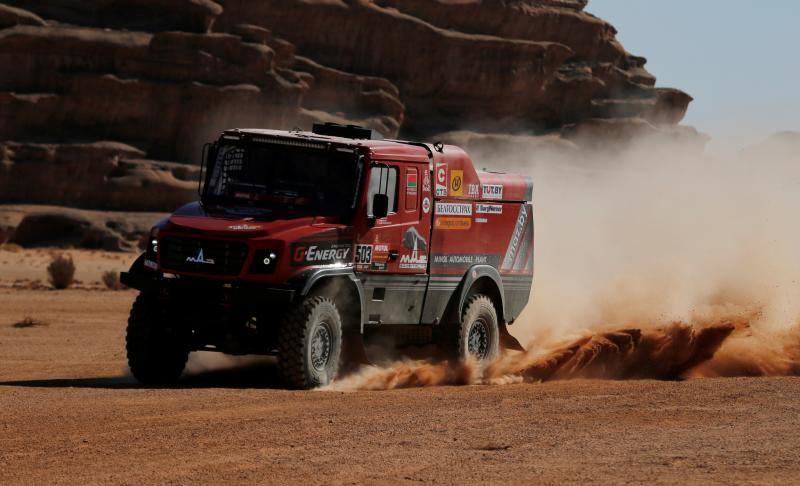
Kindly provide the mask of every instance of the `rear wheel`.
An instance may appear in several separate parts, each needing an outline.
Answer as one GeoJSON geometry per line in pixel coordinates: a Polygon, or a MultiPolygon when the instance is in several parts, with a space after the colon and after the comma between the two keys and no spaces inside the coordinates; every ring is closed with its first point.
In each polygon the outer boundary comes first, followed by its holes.
{"type": "Polygon", "coordinates": [[[146,384],[169,384],[177,381],[184,369],[189,353],[188,341],[181,327],[170,319],[165,308],[154,296],[142,293],[136,299],[132,307],[127,325],[126,345],[128,364],[133,376],[140,382],[146,384]]]}
{"type": "Polygon", "coordinates": [[[468,299],[463,311],[454,336],[456,344],[458,358],[465,359],[469,356],[479,361],[490,361],[499,355],[499,329],[497,312],[490,298],[481,294],[475,294],[468,299]]]}
{"type": "Polygon", "coordinates": [[[287,385],[296,388],[313,388],[329,384],[335,377],[339,365],[342,343],[342,319],[332,299],[321,296],[314,296],[306,299],[286,316],[281,324],[278,339],[278,360],[281,376],[287,385]]]}

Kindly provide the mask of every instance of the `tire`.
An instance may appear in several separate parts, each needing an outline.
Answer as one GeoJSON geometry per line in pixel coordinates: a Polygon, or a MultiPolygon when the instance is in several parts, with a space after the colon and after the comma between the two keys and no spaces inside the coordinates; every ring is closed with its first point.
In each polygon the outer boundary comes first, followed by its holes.
{"type": "Polygon", "coordinates": [[[481,294],[476,294],[469,297],[462,313],[461,318],[454,333],[457,357],[463,360],[469,357],[476,359],[480,362],[488,362],[496,358],[499,354],[499,327],[497,313],[493,303],[489,297],[481,294]]]}
{"type": "Polygon", "coordinates": [[[322,296],[307,297],[299,306],[289,312],[280,325],[278,339],[278,364],[281,377],[286,385],[293,388],[308,389],[327,385],[335,378],[339,365],[342,346],[342,319],[332,299],[322,296]]]}
{"type": "Polygon", "coordinates": [[[136,299],[132,307],[127,325],[126,345],[128,364],[133,376],[141,383],[151,385],[162,385],[176,383],[185,367],[189,352],[188,340],[181,330],[171,322],[163,307],[154,296],[142,293],[136,299]]]}

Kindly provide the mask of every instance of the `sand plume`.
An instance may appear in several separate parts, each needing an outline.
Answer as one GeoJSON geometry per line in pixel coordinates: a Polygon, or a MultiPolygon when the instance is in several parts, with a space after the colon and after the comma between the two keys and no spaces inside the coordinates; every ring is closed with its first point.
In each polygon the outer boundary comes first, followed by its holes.
{"type": "Polygon", "coordinates": [[[529,383],[576,379],[641,379],[674,380],[708,377],[761,376],[783,376],[800,374],[800,332],[795,329],[781,336],[759,331],[764,314],[760,308],[725,305],[707,307],[694,313],[691,323],[675,322],[662,325],[652,324],[597,331],[584,331],[571,339],[530,344],[525,352],[507,352],[490,364],[481,367],[476,362],[403,360],[380,366],[369,366],[343,377],[324,389],[339,391],[373,390],[450,385],[502,385],[525,382],[529,383]]]}
{"type": "Polygon", "coordinates": [[[380,367],[372,366],[337,381],[326,389],[335,390],[372,390],[447,385],[490,384],[498,385],[521,382],[534,382],[583,378],[623,379],[638,378],[663,379],[679,379],[690,370],[712,359],[722,344],[735,330],[734,323],[727,322],[699,329],[680,323],[674,323],[663,328],[650,330],[627,329],[589,334],[544,353],[540,350],[508,354],[483,368],[472,362],[444,361],[440,362],[416,361],[401,361],[380,367]]]}

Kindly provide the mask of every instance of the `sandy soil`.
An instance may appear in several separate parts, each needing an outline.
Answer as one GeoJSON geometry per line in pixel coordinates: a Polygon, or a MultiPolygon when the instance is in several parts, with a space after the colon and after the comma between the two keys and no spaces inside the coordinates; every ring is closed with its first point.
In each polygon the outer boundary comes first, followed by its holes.
{"type": "Polygon", "coordinates": [[[274,369],[268,362],[194,374],[175,390],[138,387],[126,374],[123,344],[126,314],[134,292],[16,290],[0,290],[0,483],[186,483],[212,480],[251,483],[340,483],[429,482],[446,483],[509,482],[514,483],[578,481],[593,482],[799,482],[800,378],[712,379],[677,382],[641,381],[577,381],[501,386],[442,387],[375,392],[298,392],[276,389],[274,369]],[[12,325],[28,316],[46,325],[19,329],[12,325]]]}
{"type": "Polygon", "coordinates": [[[46,268],[54,254],[63,254],[70,255],[75,263],[76,269],[75,279],[79,282],[77,286],[92,287],[102,287],[101,277],[103,273],[110,270],[118,272],[127,270],[137,257],[139,253],[129,253],[74,249],[15,249],[11,251],[0,247],[0,287],[42,285],[49,285],[46,268]]]}

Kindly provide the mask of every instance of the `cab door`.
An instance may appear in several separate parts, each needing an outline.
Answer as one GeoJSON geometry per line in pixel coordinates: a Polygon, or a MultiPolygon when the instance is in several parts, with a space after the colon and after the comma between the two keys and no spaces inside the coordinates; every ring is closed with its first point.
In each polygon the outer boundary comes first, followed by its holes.
{"type": "Polygon", "coordinates": [[[360,235],[356,236],[355,260],[356,270],[364,286],[367,303],[367,313],[370,322],[386,324],[415,324],[420,322],[427,282],[429,242],[430,238],[430,175],[425,164],[409,162],[377,162],[370,166],[367,195],[367,216],[369,223],[360,235]],[[386,194],[388,201],[388,214],[382,218],[373,218],[373,202],[375,194],[386,194]]]}

